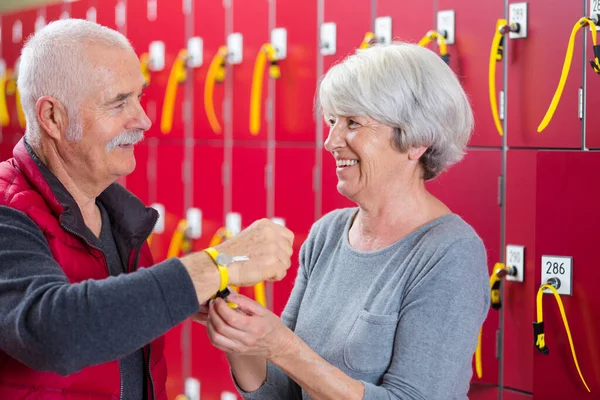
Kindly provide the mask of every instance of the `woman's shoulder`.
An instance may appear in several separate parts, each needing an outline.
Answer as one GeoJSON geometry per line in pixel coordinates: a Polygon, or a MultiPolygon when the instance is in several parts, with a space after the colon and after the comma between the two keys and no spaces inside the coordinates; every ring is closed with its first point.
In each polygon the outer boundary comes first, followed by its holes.
{"type": "Polygon", "coordinates": [[[426,224],[425,235],[429,241],[439,242],[437,244],[446,243],[453,243],[467,241],[481,242],[482,241],[476,230],[459,215],[454,213],[444,215],[426,224]]]}

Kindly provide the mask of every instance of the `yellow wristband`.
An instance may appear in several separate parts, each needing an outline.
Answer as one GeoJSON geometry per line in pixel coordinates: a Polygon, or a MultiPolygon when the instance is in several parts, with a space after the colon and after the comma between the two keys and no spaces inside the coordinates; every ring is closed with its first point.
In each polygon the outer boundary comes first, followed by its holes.
{"type": "Polygon", "coordinates": [[[216,265],[219,271],[221,279],[220,287],[219,292],[225,290],[228,284],[228,270],[225,266],[221,265],[217,262],[217,257],[219,253],[215,248],[212,247],[202,250],[207,253],[212,258],[216,265]]]}

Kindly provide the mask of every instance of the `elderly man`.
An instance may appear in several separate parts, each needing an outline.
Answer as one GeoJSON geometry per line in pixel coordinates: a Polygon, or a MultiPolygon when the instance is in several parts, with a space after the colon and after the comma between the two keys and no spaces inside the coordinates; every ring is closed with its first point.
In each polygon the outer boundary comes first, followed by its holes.
{"type": "Polygon", "coordinates": [[[163,334],[199,310],[200,306],[229,284],[248,287],[262,280],[280,280],[289,268],[293,237],[290,231],[267,220],[258,221],[234,238],[213,249],[167,260],[154,265],[146,241],[157,221],[157,214],[115,181],[135,168],[134,145],[141,140],[151,124],[139,102],[145,84],[136,55],[126,38],[114,31],[83,20],[65,20],[51,23],[28,40],[22,52],[18,82],[27,123],[26,135],[14,149],[14,158],[0,164],[0,347],[0,399],[165,399],[166,366],[163,354],[163,334]]]}

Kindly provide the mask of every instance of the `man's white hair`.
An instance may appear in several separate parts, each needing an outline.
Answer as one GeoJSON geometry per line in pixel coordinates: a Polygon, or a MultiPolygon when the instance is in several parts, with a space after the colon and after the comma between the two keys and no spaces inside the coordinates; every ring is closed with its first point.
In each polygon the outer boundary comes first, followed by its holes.
{"type": "Polygon", "coordinates": [[[67,137],[72,140],[80,140],[82,133],[80,111],[81,103],[93,87],[90,82],[98,79],[86,52],[89,45],[102,45],[115,48],[133,49],[127,38],[118,32],[90,21],[78,19],[54,20],[28,39],[22,50],[19,64],[17,85],[20,92],[22,106],[26,119],[26,140],[33,146],[38,145],[41,135],[41,129],[37,119],[36,101],[43,96],[52,96],[63,104],[68,114],[68,124],[67,137]]]}
{"type": "Polygon", "coordinates": [[[323,78],[318,93],[320,106],[326,117],[331,116],[368,116],[395,129],[394,144],[402,153],[413,147],[429,147],[421,159],[425,180],[432,179],[463,157],[467,143],[473,130],[474,121],[471,107],[468,98],[455,74],[438,55],[432,51],[414,44],[396,42],[389,45],[377,45],[357,52],[331,68],[323,78]]]}

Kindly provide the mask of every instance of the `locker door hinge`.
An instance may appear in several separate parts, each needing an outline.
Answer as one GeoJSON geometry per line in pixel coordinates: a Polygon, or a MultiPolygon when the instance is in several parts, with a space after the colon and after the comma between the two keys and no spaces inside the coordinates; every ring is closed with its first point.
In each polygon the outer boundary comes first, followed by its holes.
{"type": "Polygon", "coordinates": [[[224,99],[222,103],[223,111],[223,119],[225,123],[230,123],[231,121],[231,116],[230,99],[228,98],[226,99],[224,99]]]}
{"type": "Polygon", "coordinates": [[[223,187],[227,187],[230,183],[230,168],[228,163],[226,162],[225,161],[222,165],[222,183],[223,187]]]}
{"type": "Polygon", "coordinates": [[[497,201],[499,206],[502,207],[503,203],[503,177],[501,174],[498,178],[498,189],[497,187],[498,196],[497,201]]]}
{"type": "Polygon", "coordinates": [[[317,192],[320,191],[321,185],[321,174],[320,167],[316,165],[313,169],[313,192],[317,192]]]}
{"type": "Polygon", "coordinates": [[[272,188],[273,184],[273,170],[272,165],[266,165],[265,168],[265,184],[264,186],[266,190],[270,190],[272,188]]]}
{"type": "Polygon", "coordinates": [[[498,329],[496,332],[496,345],[495,343],[496,352],[495,350],[496,355],[496,359],[500,359],[500,351],[501,335],[501,331],[498,329]]]}
{"type": "Polygon", "coordinates": [[[183,184],[187,186],[191,183],[191,164],[190,160],[184,160],[182,163],[182,172],[183,184]]]}
{"type": "Polygon", "coordinates": [[[505,93],[503,90],[499,92],[499,118],[502,120],[504,120],[505,116],[505,93]]]}
{"type": "Polygon", "coordinates": [[[583,118],[583,88],[580,87],[578,90],[578,117],[581,121],[583,118]]]}
{"type": "Polygon", "coordinates": [[[266,99],[266,120],[270,122],[273,121],[273,104],[272,97],[271,99],[270,97],[266,99]]]}

